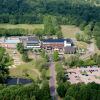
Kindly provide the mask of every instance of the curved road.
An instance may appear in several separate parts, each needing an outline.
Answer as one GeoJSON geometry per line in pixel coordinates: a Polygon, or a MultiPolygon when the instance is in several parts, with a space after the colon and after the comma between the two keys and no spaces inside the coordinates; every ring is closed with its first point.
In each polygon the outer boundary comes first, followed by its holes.
{"type": "Polygon", "coordinates": [[[84,55],[80,56],[80,59],[84,59],[88,57],[93,54],[95,49],[94,44],[94,39],[91,39],[90,42],[90,46],[88,50],[84,55]]]}

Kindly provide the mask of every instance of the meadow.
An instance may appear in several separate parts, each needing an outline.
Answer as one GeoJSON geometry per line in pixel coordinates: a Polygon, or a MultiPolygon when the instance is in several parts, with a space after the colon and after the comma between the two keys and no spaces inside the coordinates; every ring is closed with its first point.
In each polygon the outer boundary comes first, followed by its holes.
{"type": "MultiPolygon", "coordinates": [[[[34,29],[38,28],[43,29],[44,28],[43,24],[19,24],[15,25],[9,24],[0,24],[0,28],[9,29],[13,29],[17,28],[22,29],[26,29],[28,33],[33,33],[34,29]]],[[[61,25],[61,30],[63,34],[63,37],[66,38],[75,38],[76,33],[81,33],[79,34],[83,33],[79,28],[73,25],[61,25]]]]}

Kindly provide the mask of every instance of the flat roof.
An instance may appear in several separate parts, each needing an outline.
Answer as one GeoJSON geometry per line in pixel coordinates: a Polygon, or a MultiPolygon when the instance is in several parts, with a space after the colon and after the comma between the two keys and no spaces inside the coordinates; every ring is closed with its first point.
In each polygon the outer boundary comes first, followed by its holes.
{"type": "Polygon", "coordinates": [[[64,49],[65,53],[67,51],[75,51],[75,48],[71,46],[68,46],[64,47],[64,49]]]}
{"type": "Polygon", "coordinates": [[[72,40],[68,38],[66,39],[43,39],[40,41],[45,42],[62,42],[67,41],[68,42],[72,42],[72,40]]]}
{"type": "Polygon", "coordinates": [[[15,43],[13,44],[17,43],[16,44],[20,42],[19,40],[5,40],[4,43],[13,43],[11,44],[15,43]]]}

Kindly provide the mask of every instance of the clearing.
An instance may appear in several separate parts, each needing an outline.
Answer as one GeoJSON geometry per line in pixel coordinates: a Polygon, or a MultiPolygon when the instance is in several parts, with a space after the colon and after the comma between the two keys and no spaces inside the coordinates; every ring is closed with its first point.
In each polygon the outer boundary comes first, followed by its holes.
{"type": "MultiPolygon", "coordinates": [[[[26,29],[28,33],[31,33],[35,30],[33,29],[39,28],[43,29],[44,28],[43,24],[19,24],[15,25],[9,24],[0,24],[0,28],[11,29],[17,28],[26,29]]],[[[61,28],[64,38],[75,38],[76,33],[83,33],[79,28],[73,25],[61,25],[61,28]]]]}
{"type": "Polygon", "coordinates": [[[44,28],[43,24],[19,24],[15,25],[9,24],[0,24],[0,28],[9,29],[14,29],[19,28],[20,29],[24,29],[29,33],[33,33],[34,29],[39,28],[43,29],[44,28]]]}
{"type": "Polygon", "coordinates": [[[83,33],[83,31],[79,30],[81,29],[73,25],[62,25],[61,27],[64,38],[75,38],[76,33],[83,33]]]}

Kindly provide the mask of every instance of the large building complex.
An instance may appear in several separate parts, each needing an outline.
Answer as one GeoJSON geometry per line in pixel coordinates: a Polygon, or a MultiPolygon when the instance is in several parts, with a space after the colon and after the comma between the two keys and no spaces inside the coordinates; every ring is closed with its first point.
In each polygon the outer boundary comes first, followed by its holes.
{"type": "Polygon", "coordinates": [[[24,36],[20,37],[15,37],[1,38],[0,41],[0,46],[4,47],[5,48],[16,48],[17,43],[23,43],[24,47],[24,49],[27,49],[25,50],[30,49],[36,50],[40,49],[44,49],[49,52],[58,51],[56,52],[63,53],[72,54],[76,52],[75,48],[71,39],[44,39],[40,40],[38,37],[34,36],[24,36]]]}

